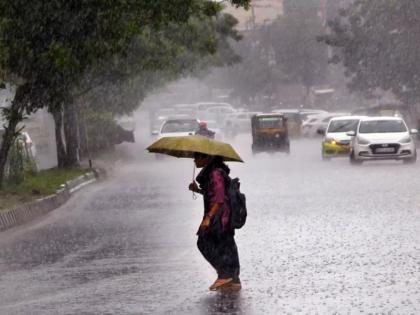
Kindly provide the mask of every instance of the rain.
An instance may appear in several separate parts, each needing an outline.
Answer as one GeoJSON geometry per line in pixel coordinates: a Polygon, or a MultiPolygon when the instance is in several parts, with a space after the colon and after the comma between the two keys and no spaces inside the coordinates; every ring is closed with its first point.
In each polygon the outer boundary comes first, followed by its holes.
{"type": "Polygon", "coordinates": [[[417,155],[420,138],[419,44],[420,4],[409,0],[292,0],[172,1],[86,2],[55,0],[49,3],[0,0],[0,224],[8,211],[38,202],[67,187],[57,179],[92,172],[98,176],[96,182],[82,185],[54,210],[7,229],[0,226],[0,314],[420,314],[420,202],[417,155]],[[246,218],[243,201],[239,191],[246,196],[246,218]],[[35,187],[48,173],[47,182],[35,187]],[[240,188],[234,186],[238,177],[240,188]]]}

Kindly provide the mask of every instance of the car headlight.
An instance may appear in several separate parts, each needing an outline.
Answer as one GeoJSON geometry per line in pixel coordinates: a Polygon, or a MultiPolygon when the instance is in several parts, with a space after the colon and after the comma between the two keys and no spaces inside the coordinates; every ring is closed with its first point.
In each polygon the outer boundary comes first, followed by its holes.
{"type": "Polygon", "coordinates": [[[330,144],[334,145],[338,142],[334,139],[332,138],[327,138],[326,137],[325,142],[330,144]]]}
{"type": "Polygon", "coordinates": [[[412,140],[410,135],[408,135],[406,136],[399,141],[402,143],[410,143],[412,140]]]}
{"type": "Polygon", "coordinates": [[[359,137],[358,136],[358,140],[357,138],[359,144],[364,145],[366,145],[370,143],[369,140],[359,137]]]}

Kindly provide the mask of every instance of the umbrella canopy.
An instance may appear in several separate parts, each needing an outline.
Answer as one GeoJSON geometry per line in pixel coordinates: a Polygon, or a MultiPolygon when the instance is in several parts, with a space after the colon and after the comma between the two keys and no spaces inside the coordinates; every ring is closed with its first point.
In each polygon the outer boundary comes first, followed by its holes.
{"type": "Polygon", "coordinates": [[[220,156],[225,161],[244,162],[235,151],[230,144],[225,143],[207,138],[202,136],[183,136],[181,137],[163,137],[148,147],[147,150],[152,153],[161,153],[176,157],[193,158],[195,153],[200,153],[213,156],[220,156]]]}

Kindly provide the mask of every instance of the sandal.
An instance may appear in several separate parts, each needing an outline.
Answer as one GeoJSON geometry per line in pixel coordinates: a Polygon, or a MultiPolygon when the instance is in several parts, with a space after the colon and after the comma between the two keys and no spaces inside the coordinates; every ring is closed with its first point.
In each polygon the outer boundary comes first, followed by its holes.
{"type": "Polygon", "coordinates": [[[231,282],[221,288],[221,291],[226,292],[237,292],[241,290],[242,288],[242,287],[240,282],[231,282]]]}
{"type": "Polygon", "coordinates": [[[218,290],[219,289],[224,286],[225,286],[233,281],[233,279],[232,278],[229,278],[225,279],[217,279],[209,288],[209,290],[214,291],[218,290]]]}

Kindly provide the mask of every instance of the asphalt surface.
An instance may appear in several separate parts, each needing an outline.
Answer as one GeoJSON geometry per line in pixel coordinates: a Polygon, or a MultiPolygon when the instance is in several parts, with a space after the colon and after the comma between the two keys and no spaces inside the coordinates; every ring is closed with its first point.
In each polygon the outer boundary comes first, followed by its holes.
{"type": "Polygon", "coordinates": [[[239,176],[248,201],[249,218],[246,226],[237,233],[243,289],[239,294],[227,295],[208,291],[208,287],[217,277],[197,251],[195,234],[202,214],[202,200],[194,200],[186,188],[192,177],[192,161],[169,158],[157,160],[142,151],[148,138],[134,147],[124,146],[132,151],[132,159],[120,161],[114,175],[106,181],[91,186],[79,193],[61,208],[34,222],[0,234],[0,314],[335,314],[420,314],[420,192],[419,164],[405,166],[400,162],[372,162],[357,166],[350,165],[347,159],[337,159],[327,162],[321,161],[319,140],[292,141],[290,157],[280,153],[251,156],[249,137],[244,136],[234,141],[246,164],[230,164],[233,176],[239,176]]]}

